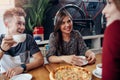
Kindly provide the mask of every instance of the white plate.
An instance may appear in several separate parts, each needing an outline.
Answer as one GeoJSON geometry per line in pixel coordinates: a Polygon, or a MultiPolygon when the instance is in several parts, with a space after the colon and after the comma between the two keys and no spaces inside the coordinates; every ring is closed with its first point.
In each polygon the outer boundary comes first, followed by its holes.
{"type": "Polygon", "coordinates": [[[19,75],[14,76],[9,80],[31,80],[32,79],[32,75],[30,74],[21,74],[19,75]]]}
{"type": "Polygon", "coordinates": [[[79,56],[79,57],[84,59],[83,62],[82,66],[84,66],[88,64],[88,61],[87,61],[85,56],[79,56]]]}
{"type": "Polygon", "coordinates": [[[93,75],[97,77],[98,78],[102,78],[102,76],[97,74],[96,71],[96,69],[92,71],[93,75]]]}
{"type": "Polygon", "coordinates": [[[82,65],[83,66],[87,65],[88,63],[88,61],[84,61],[82,65]]]}

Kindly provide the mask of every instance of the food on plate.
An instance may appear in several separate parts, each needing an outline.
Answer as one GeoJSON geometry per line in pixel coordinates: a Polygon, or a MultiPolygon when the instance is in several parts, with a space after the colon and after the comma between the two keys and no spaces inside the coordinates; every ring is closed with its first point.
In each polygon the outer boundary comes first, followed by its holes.
{"type": "Polygon", "coordinates": [[[84,68],[76,66],[61,66],[59,67],[55,70],[51,72],[50,73],[49,78],[50,76],[50,80],[91,80],[91,72],[90,72],[84,68]]]}

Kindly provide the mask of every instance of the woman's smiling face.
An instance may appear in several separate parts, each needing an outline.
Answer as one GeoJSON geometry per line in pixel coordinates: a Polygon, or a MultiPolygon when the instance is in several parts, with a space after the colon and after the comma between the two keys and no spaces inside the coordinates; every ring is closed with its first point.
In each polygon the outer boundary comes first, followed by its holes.
{"type": "Polygon", "coordinates": [[[60,28],[61,32],[67,34],[68,34],[72,31],[73,27],[73,23],[70,17],[68,16],[66,16],[63,20],[61,25],[60,28]]]}

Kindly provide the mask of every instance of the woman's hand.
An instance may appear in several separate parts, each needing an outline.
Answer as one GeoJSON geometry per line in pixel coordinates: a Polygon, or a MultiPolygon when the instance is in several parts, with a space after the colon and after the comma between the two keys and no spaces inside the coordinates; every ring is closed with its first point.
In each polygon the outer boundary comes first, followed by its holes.
{"type": "Polygon", "coordinates": [[[6,71],[5,75],[10,78],[14,76],[23,72],[23,68],[21,67],[14,67],[16,68],[11,68],[7,70],[9,71],[6,71]]]}
{"type": "Polygon", "coordinates": [[[81,66],[83,65],[83,58],[79,57],[80,56],[71,55],[69,56],[62,56],[62,60],[67,63],[74,65],[81,66]]]}
{"type": "Polygon", "coordinates": [[[73,56],[72,61],[72,63],[73,65],[82,66],[83,64],[84,59],[79,56],[73,56]]]}
{"type": "Polygon", "coordinates": [[[95,53],[90,50],[89,50],[87,51],[86,51],[85,55],[86,55],[88,62],[88,64],[92,64],[95,63],[96,60],[95,53]]]}
{"type": "Polygon", "coordinates": [[[60,56],[61,60],[67,63],[72,64],[72,59],[74,55],[70,55],[68,56],[60,56]]]}

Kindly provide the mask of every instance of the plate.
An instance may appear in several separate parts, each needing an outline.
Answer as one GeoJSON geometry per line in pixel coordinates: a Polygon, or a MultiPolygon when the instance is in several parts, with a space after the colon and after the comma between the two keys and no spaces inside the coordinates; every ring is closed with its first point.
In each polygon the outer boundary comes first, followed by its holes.
{"type": "Polygon", "coordinates": [[[88,63],[88,61],[84,61],[82,65],[83,66],[87,65],[88,63]]]}
{"type": "Polygon", "coordinates": [[[9,80],[31,80],[32,79],[32,75],[30,74],[21,74],[19,75],[14,76],[9,80]]]}
{"type": "Polygon", "coordinates": [[[96,76],[98,78],[102,78],[102,76],[97,74],[96,72],[96,68],[95,70],[92,71],[94,72],[92,72],[94,76],[96,76]]]}
{"type": "Polygon", "coordinates": [[[83,59],[82,63],[83,62],[82,66],[84,66],[88,64],[88,61],[87,61],[85,56],[78,56],[83,59]]]}

